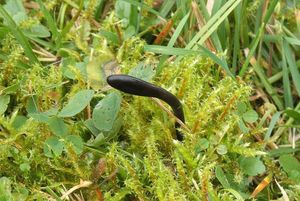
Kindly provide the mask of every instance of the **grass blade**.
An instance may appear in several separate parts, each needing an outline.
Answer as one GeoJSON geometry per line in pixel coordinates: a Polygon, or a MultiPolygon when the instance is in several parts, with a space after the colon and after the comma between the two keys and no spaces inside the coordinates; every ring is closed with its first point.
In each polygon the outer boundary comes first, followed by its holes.
{"type": "Polygon", "coordinates": [[[289,71],[287,67],[286,54],[285,47],[284,43],[286,43],[286,42],[282,40],[282,64],[283,80],[284,98],[285,103],[285,107],[289,107],[293,108],[293,99],[291,89],[289,77],[289,71]]]}
{"type": "Polygon", "coordinates": [[[161,16],[161,14],[147,5],[147,4],[142,3],[132,0],[121,0],[127,2],[137,7],[140,7],[155,15],[159,16],[163,18],[163,16],[161,16]]]}
{"type": "MultiPolygon", "coordinates": [[[[185,15],[181,20],[178,25],[169,42],[167,46],[169,47],[173,47],[182,30],[183,30],[184,26],[186,23],[189,17],[190,13],[189,13],[185,15]]],[[[161,70],[162,72],[164,62],[168,59],[167,55],[163,55],[160,59],[160,61],[157,67],[156,71],[156,75],[160,74],[161,70]]]]}
{"type": "MultiPolygon", "coordinates": [[[[219,37],[217,32],[215,32],[211,34],[211,39],[215,47],[218,52],[222,52],[223,50],[219,37]]],[[[209,21],[210,17],[211,17],[206,7],[204,0],[200,0],[202,1],[199,1],[199,5],[203,13],[202,13],[206,21],[209,21]]],[[[219,10],[220,6],[221,8],[222,1],[215,1],[213,6],[212,15],[215,13],[214,10],[214,9],[219,10]]]]}
{"type": "Polygon", "coordinates": [[[251,63],[254,68],[254,70],[259,78],[260,78],[261,82],[268,93],[272,98],[274,102],[279,109],[279,110],[283,110],[283,105],[275,90],[269,82],[264,73],[262,69],[258,65],[255,59],[253,58],[254,61],[251,63]]]}
{"type": "Polygon", "coordinates": [[[240,48],[240,30],[241,26],[242,10],[242,6],[240,3],[237,7],[236,11],[235,9],[234,11],[235,27],[233,39],[233,50],[232,65],[234,74],[235,74],[237,70],[238,60],[238,56],[240,48]]]}
{"type": "Polygon", "coordinates": [[[192,49],[197,43],[200,44],[204,42],[218,27],[218,25],[222,23],[223,21],[229,14],[238,4],[242,0],[236,0],[238,1],[232,0],[230,0],[224,4],[221,8],[202,28],[193,38],[186,47],[186,49],[192,49]],[[199,40],[200,38],[200,42],[199,40]]]}
{"type": "Polygon", "coordinates": [[[239,4],[241,1],[242,0],[238,0],[234,2],[226,11],[226,12],[219,17],[221,18],[218,18],[214,24],[210,27],[209,28],[203,35],[198,42],[199,45],[203,44],[205,40],[207,40],[208,37],[216,30],[217,30],[218,27],[227,17],[239,4]]]}
{"type": "Polygon", "coordinates": [[[171,10],[175,3],[175,1],[173,0],[169,1],[164,1],[163,5],[161,7],[160,11],[160,15],[165,18],[171,10]]]}
{"type": "Polygon", "coordinates": [[[188,14],[187,14],[182,18],[177,27],[168,44],[168,47],[173,47],[182,30],[187,21],[190,14],[189,12],[188,14]]]}
{"type": "Polygon", "coordinates": [[[275,126],[280,117],[282,112],[276,112],[272,117],[272,118],[267,131],[264,138],[264,141],[268,141],[275,126]]]}
{"type": "Polygon", "coordinates": [[[290,47],[287,42],[284,41],[283,43],[283,47],[285,52],[285,56],[287,60],[288,66],[290,70],[295,87],[298,94],[299,96],[300,94],[300,74],[298,69],[297,66],[295,59],[293,56],[293,52],[292,52],[290,47]]]}
{"type": "Polygon", "coordinates": [[[256,34],[256,35],[250,46],[251,47],[248,55],[247,56],[245,61],[239,73],[239,76],[242,77],[243,77],[246,72],[247,69],[250,62],[250,60],[253,56],[255,52],[256,48],[259,43],[259,41],[261,38],[263,33],[264,27],[264,26],[263,24],[259,30],[258,34],[256,34]]]}
{"type": "Polygon", "coordinates": [[[233,79],[234,77],[234,76],[231,71],[230,71],[226,62],[226,61],[221,60],[221,59],[214,54],[209,50],[206,48],[202,46],[200,46],[200,50],[202,50],[206,56],[210,57],[214,62],[220,65],[227,74],[228,75],[232,77],[233,79]]]}
{"type": "Polygon", "coordinates": [[[3,7],[4,6],[0,5],[0,15],[5,19],[8,24],[7,27],[8,27],[10,31],[14,36],[23,48],[26,56],[27,56],[31,63],[39,63],[39,62],[36,56],[32,50],[32,48],[29,42],[17,25],[11,17],[6,11],[3,7]]]}
{"type": "Polygon", "coordinates": [[[168,55],[187,55],[198,54],[203,55],[203,52],[195,50],[191,50],[180,48],[169,47],[165,46],[155,45],[145,45],[144,50],[145,51],[147,51],[159,54],[168,55]]]}
{"type": "Polygon", "coordinates": [[[170,47],[155,45],[145,45],[144,50],[145,51],[153,52],[158,54],[171,55],[180,55],[180,56],[196,54],[196,55],[200,55],[209,57],[216,63],[222,67],[226,72],[226,73],[232,77],[234,77],[233,76],[228,67],[226,63],[220,59],[214,54],[207,49],[203,47],[200,47],[200,50],[190,50],[182,48],[178,48],[170,47]]]}
{"type": "Polygon", "coordinates": [[[56,23],[50,13],[45,7],[41,0],[37,0],[38,3],[42,12],[43,13],[48,25],[50,30],[52,34],[52,39],[56,39],[59,35],[58,29],[56,23]]]}

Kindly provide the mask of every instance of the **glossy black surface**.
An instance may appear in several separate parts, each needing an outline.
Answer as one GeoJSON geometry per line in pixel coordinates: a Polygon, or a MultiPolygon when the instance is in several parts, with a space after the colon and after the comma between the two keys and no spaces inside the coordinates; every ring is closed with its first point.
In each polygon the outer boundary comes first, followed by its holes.
{"type": "MultiPolygon", "coordinates": [[[[107,77],[107,83],[113,87],[117,89],[126,93],[132,94],[140,96],[153,97],[158,98],[164,101],[169,104],[172,108],[175,116],[179,119],[184,123],[185,123],[184,115],[181,103],[180,102],[175,96],[166,90],[160,87],[154,85],[150,83],[134,77],[128,75],[124,75],[120,74],[118,75],[111,75],[107,77]]],[[[177,129],[176,131],[176,135],[178,140],[181,141],[183,140],[183,136],[177,129]]],[[[176,122],[175,125],[176,129],[180,127],[180,124],[176,122]]]]}

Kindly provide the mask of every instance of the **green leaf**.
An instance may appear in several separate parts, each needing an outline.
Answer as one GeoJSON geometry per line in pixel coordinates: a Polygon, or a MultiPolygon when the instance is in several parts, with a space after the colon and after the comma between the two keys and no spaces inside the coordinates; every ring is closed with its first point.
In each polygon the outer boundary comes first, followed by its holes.
{"type": "Polygon", "coordinates": [[[34,96],[29,96],[27,101],[26,108],[27,113],[31,114],[32,113],[38,113],[39,111],[37,105],[37,96],[33,95],[34,96]]]}
{"type": "Polygon", "coordinates": [[[68,143],[70,143],[76,154],[81,154],[83,150],[84,146],[82,138],[79,136],[73,135],[69,135],[65,138],[68,143]]]}
{"type": "Polygon", "coordinates": [[[55,116],[53,117],[51,117],[48,122],[50,129],[55,135],[60,137],[64,136],[68,134],[68,128],[66,124],[64,123],[63,119],[55,116]]]}
{"type": "Polygon", "coordinates": [[[228,151],[227,147],[225,146],[227,145],[218,145],[216,149],[217,153],[221,155],[225,155],[228,151]]]}
{"type": "Polygon", "coordinates": [[[100,132],[94,125],[93,120],[91,119],[89,119],[85,121],[84,124],[92,133],[93,135],[97,136],[100,132]]]}
{"type": "Polygon", "coordinates": [[[4,6],[3,6],[5,9],[11,16],[16,15],[20,13],[22,13],[26,15],[26,12],[24,7],[21,1],[17,0],[8,0],[4,6]]]}
{"type": "Polygon", "coordinates": [[[117,93],[114,92],[109,94],[96,105],[93,111],[93,122],[96,128],[102,131],[109,131],[111,130],[119,112],[121,100],[121,96],[117,93]]]}
{"type": "Polygon", "coordinates": [[[103,144],[104,144],[106,140],[105,139],[104,135],[101,133],[99,133],[96,137],[90,144],[89,142],[89,145],[95,147],[99,147],[103,144]]]}
{"type": "Polygon", "coordinates": [[[10,101],[10,96],[8,95],[0,95],[0,115],[2,115],[6,110],[10,101]]]}
{"type": "Polygon", "coordinates": [[[256,175],[264,173],[266,169],[265,170],[265,166],[259,158],[251,157],[241,157],[239,160],[240,167],[244,173],[250,176],[256,176],[256,175]]]}
{"type": "Polygon", "coordinates": [[[29,29],[27,29],[23,31],[26,36],[29,37],[33,37],[46,38],[51,36],[51,35],[48,29],[44,26],[40,24],[34,26],[29,29]]]}
{"type": "Polygon", "coordinates": [[[204,150],[208,148],[209,146],[209,141],[205,138],[200,138],[197,144],[196,145],[195,150],[198,154],[199,153],[204,150]]]}
{"type": "Polygon", "coordinates": [[[224,188],[230,188],[230,185],[226,177],[226,176],[223,171],[221,167],[217,166],[215,169],[215,173],[217,178],[224,188]]]}
{"type": "Polygon", "coordinates": [[[288,174],[289,178],[298,183],[300,182],[300,163],[296,158],[289,154],[287,154],[279,157],[279,161],[280,165],[287,174],[288,174]]]}
{"type": "Polygon", "coordinates": [[[104,30],[99,30],[99,34],[106,38],[106,39],[110,41],[114,44],[118,44],[119,42],[119,41],[118,37],[115,33],[104,30]]]}
{"type": "Polygon", "coordinates": [[[20,129],[26,122],[28,118],[22,115],[17,115],[14,120],[13,119],[12,125],[16,130],[20,129]]]}
{"type": "Polygon", "coordinates": [[[47,138],[44,145],[44,152],[45,156],[49,157],[53,157],[56,156],[56,157],[60,156],[64,148],[64,143],[58,138],[54,136],[47,138]]]}
{"type": "Polygon", "coordinates": [[[146,65],[143,63],[139,63],[137,66],[130,70],[129,75],[139,78],[146,81],[150,81],[155,74],[154,69],[153,71],[153,66],[149,65],[151,64],[146,65]]]}
{"type": "Polygon", "coordinates": [[[28,116],[34,119],[39,122],[45,123],[49,122],[49,118],[50,118],[49,116],[43,113],[31,113],[29,114],[28,115],[28,116]]]}
{"type": "Polygon", "coordinates": [[[123,121],[121,117],[116,117],[118,118],[114,121],[113,126],[111,130],[105,132],[104,130],[103,134],[106,138],[108,140],[113,139],[118,133],[120,129],[123,124],[123,121]]]}
{"type": "Polygon", "coordinates": [[[252,110],[248,110],[248,111],[244,113],[242,117],[243,117],[244,121],[248,123],[253,123],[258,120],[258,113],[257,115],[256,111],[252,110]]]}
{"type": "Polygon", "coordinates": [[[92,90],[81,90],[72,97],[70,99],[66,106],[59,112],[58,117],[71,117],[77,114],[83,110],[90,102],[93,97],[94,93],[94,91],[92,90]]]}
{"type": "Polygon", "coordinates": [[[247,109],[247,107],[246,103],[242,102],[238,102],[237,107],[238,113],[241,114],[245,113],[247,109]]]}
{"type": "Polygon", "coordinates": [[[288,109],[284,111],[288,116],[296,120],[300,120],[300,113],[295,110],[291,109],[288,109]]]}
{"type": "Polygon", "coordinates": [[[249,131],[249,130],[245,124],[243,120],[240,119],[238,122],[239,129],[244,133],[250,132],[249,131]]]}

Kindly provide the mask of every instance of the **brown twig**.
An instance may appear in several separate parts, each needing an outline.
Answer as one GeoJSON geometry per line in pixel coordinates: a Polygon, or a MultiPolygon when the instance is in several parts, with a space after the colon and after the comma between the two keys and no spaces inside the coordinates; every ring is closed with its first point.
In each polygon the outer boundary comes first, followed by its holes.
{"type": "Polygon", "coordinates": [[[168,115],[176,120],[176,122],[180,124],[182,128],[183,128],[190,133],[191,133],[191,130],[185,125],[187,124],[185,124],[172,113],[174,112],[172,112],[167,108],[166,108],[160,100],[156,98],[151,98],[154,102],[158,104],[158,106],[162,108],[165,112],[167,112],[168,115]]]}

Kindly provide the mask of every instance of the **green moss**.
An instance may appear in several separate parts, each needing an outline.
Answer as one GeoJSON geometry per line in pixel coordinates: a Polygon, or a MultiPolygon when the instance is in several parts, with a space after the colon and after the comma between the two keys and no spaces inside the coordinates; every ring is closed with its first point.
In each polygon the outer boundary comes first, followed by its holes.
{"type": "MultiPolygon", "coordinates": [[[[121,152],[114,149],[113,159],[111,151],[107,155],[107,160],[126,172],[126,178],[118,177],[119,190],[115,191],[116,196],[126,189],[128,194],[139,199],[164,200],[195,200],[195,197],[206,199],[209,193],[213,191],[213,182],[215,177],[213,173],[215,163],[224,161],[227,170],[232,173],[239,168],[232,161],[238,155],[256,155],[256,149],[251,146],[242,150],[242,141],[237,139],[246,137],[238,127],[238,122],[240,118],[237,113],[237,103],[246,102],[252,89],[243,83],[227,78],[216,80],[215,75],[211,70],[212,64],[208,59],[197,57],[188,57],[177,63],[169,63],[160,76],[155,78],[154,82],[179,97],[183,105],[186,118],[186,125],[190,130],[181,129],[185,136],[184,143],[174,141],[174,119],[168,116],[165,111],[149,98],[124,95],[124,100],[122,104],[122,115],[124,122],[122,133],[126,140],[121,152]],[[207,139],[209,146],[199,151],[199,143],[202,138],[207,139]],[[229,153],[218,153],[217,148],[221,144],[229,153]],[[133,157],[124,156],[124,151],[135,154],[133,157]],[[231,144],[235,144],[238,148],[232,148],[231,144]]],[[[108,200],[114,200],[110,193],[108,200]]]]}

